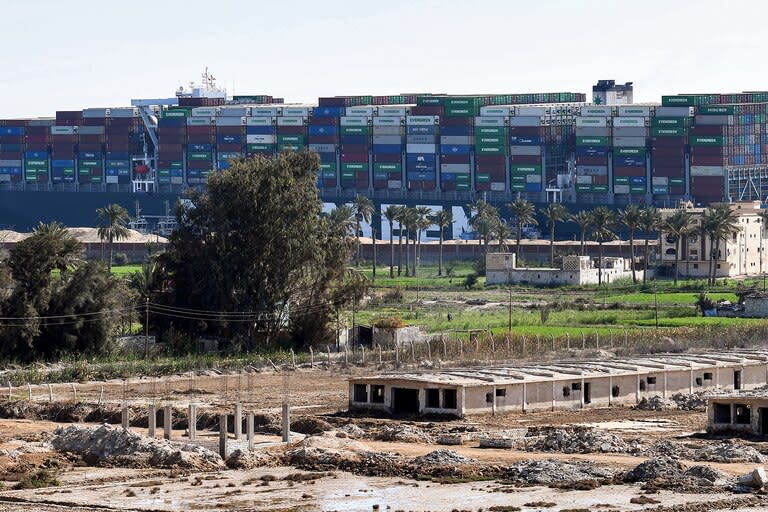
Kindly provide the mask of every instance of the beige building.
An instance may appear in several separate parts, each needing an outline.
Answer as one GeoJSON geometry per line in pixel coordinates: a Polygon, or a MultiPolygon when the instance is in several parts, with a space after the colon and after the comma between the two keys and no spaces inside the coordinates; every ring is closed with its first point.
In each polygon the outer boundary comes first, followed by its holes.
{"type": "Polygon", "coordinates": [[[349,382],[349,410],[407,414],[442,414],[461,417],[474,414],[518,413],[532,411],[602,407],[636,404],[645,397],[659,396],[668,397],[674,394],[721,390],[751,390],[765,385],[768,368],[768,350],[732,350],[734,351],[691,354],[663,354],[631,358],[550,362],[431,371],[393,372],[376,376],[351,378],[349,382]]]}
{"type": "Polygon", "coordinates": [[[713,395],[708,397],[707,413],[708,419],[707,430],[712,433],[721,432],[744,433],[763,436],[768,435],[768,394],[762,389],[761,391],[750,391],[720,395],[713,395]]]}
{"type": "MultiPolygon", "coordinates": [[[[768,248],[768,242],[759,213],[761,201],[752,202],[738,202],[730,204],[731,209],[735,211],[738,219],[738,232],[720,243],[720,252],[714,264],[716,268],[716,277],[746,276],[759,275],[768,270],[768,261],[764,256],[764,248],[768,248]]],[[[678,248],[678,244],[674,237],[664,234],[661,241],[661,262],[670,268],[673,274],[678,249],[680,253],[677,261],[679,277],[707,278],[709,272],[710,244],[708,237],[702,237],[697,234],[683,236],[678,248]]],[[[691,214],[693,227],[699,226],[707,208],[694,208],[690,204],[684,208],[691,214]]],[[[662,218],[667,219],[679,209],[660,209],[662,218]]]]}
{"type": "MultiPolygon", "coordinates": [[[[599,282],[601,272],[603,282],[609,283],[621,278],[631,278],[630,260],[620,257],[604,257],[602,272],[598,269],[598,260],[585,256],[563,256],[563,269],[531,267],[533,268],[520,268],[516,266],[516,258],[514,253],[488,253],[486,257],[486,284],[522,284],[545,285],[574,285],[595,284],[599,282]]],[[[636,271],[636,275],[641,279],[643,271],[636,271]]]]}

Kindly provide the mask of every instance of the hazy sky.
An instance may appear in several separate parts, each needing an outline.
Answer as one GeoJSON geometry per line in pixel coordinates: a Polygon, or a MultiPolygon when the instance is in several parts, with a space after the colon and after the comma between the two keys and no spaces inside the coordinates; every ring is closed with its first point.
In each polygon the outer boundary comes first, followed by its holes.
{"type": "Polygon", "coordinates": [[[517,0],[464,2],[448,0],[322,1],[170,1],[0,0],[0,61],[4,67],[0,80],[0,116],[52,116],[56,110],[128,105],[131,98],[169,97],[178,86],[198,79],[205,65],[232,92],[270,94],[294,102],[314,102],[318,96],[345,94],[390,94],[403,92],[498,93],[570,91],[590,93],[594,81],[603,78],[635,82],[635,101],[659,101],[660,95],[683,92],[731,92],[768,89],[768,73],[763,63],[768,45],[763,26],[768,7],[766,1],[685,1],[517,0]]]}

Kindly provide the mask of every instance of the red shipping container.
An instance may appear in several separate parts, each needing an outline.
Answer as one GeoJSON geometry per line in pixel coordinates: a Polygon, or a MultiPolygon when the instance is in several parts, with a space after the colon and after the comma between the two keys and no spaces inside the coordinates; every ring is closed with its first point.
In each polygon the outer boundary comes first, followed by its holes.
{"type": "Polygon", "coordinates": [[[690,128],[689,133],[692,136],[714,136],[723,135],[725,126],[713,125],[698,125],[690,128]]]}
{"type": "Polygon", "coordinates": [[[192,169],[212,169],[213,167],[212,161],[208,160],[189,160],[187,163],[187,168],[192,169]]]}
{"type": "Polygon", "coordinates": [[[340,144],[340,151],[343,153],[367,153],[370,149],[370,144],[340,144]]]}
{"type": "Polygon", "coordinates": [[[83,152],[101,152],[103,146],[99,143],[79,143],[78,146],[78,151],[83,152]]]}
{"type": "Polygon", "coordinates": [[[332,179],[322,179],[322,184],[324,188],[335,188],[336,186],[336,181],[332,179]]]}
{"type": "Polygon", "coordinates": [[[700,156],[695,154],[691,156],[691,166],[722,166],[724,163],[724,158],[721,156],[700,156]]]}
{"type": "Polygon", "coordinates": [[[107,127],[126,127],[130,126],[134,124],[134,118],[107,118],[107,127]]]}
{"type": "Polygon", "coordinates": [[[470,116],[464,116],[454,117],[452,116],[450,117],[445,116],[440,118],[440,126],[474,126],[474,117],[470,116]]]}
{"type": "Polygon", "coordinates": [[[14,127],[21,126],[27,126],[28,122],[28,120],[24,120],[2,119],[4,120],[0,120],[0,126],[5,127],[10,126],[14,127]]]}
{"type": "Polygon", "coordinates": [[[440,164],[470,164],[471,162],[470,155],[440,155],[440,164]]]}
{"type": "Polygon", "coordinates": [[[612,169],[615,176],[646,176],[646,168],[642,167],[620,166],[616,166],[612,169]]]}
{"type": "Polygon", "coordinates": [[[5,152],[0,152],[0,160],[20,160],[23,158],[24,154],[21,152],[7,152],[3,151],[5,152]]]}
{"type": "Polygon", "coordinates": [[[20,144],[24,143],[25,138],[23,135],[19,136],[0,135],[0,144],[20,144]]]}
{"type": "Polygon", "coordinates": [[[490,189],[490,182],[476,182],[475,185],[475,190],[480,191],[489,191],[490,189]]]}
{"type": "Polygon", "coordinates": [[[675,167],[684,165],[684,158],[681,156],[655,156],[652,160],[652,166],[657,167],[675,167]]]}
{"type": "Polygon", "coordinates": [[[443,106],[413,106],[410,110],[410,115],[416,116],[429,115],[433,115],[442,116],[443,112],[443,106]]]}
{"type": "Polygon", "coordinates": [[[82,143],[100,143],[104,141],[105,140],[104,136],[100,135],[80,135],[79,138],[79,142],[82,143]]]}
{"type": "Polygon", "coordinates": [[[665,177],[674,177],[683,178],[685,175],[685,170],[683,165],[676,167],[652,167],[652,176],[665,177]]]}
{"type": "Polygon", "coordinates": [[[373,188],[377,190],[387,189],[388,187],[388,182],[385,180],[374,180],[373,188]]]}
{"type": "Polygon", "coordinates": [[[685,194],[685,187],[683,186],[670,186],[669,189],[669,193],[673,195],[680,195],[685,194]]]}
{"type": "Polygon", "coordinates": [[[28,126],[25,130],[25,135],[43,135],[47,136],[50,131],[48,127],[40,126],[28,126]]]}
{"type": "Polygon", "coordinates": [[[77,142],[77,135],[51,135],[51,139],[54,144],[58,143],[63,144],[73,144],[77,142]]]}
{"type": "Polygon", "coordinates": [[[725,154],[726,147],[722,146],[693,146],[691,149],[691,154],[698,156],[721,156],[725,154]]]}
{"type": "Polygon", "coordinates": [[[243,150],[243,145],[238,143],[228,143],[224,144],[217,144],[217,148],[219,152],[238,152],[243,150]]]}
{"type": "Polygon", "coordinates": [[[183,153],[183,144],[176,144],[161,142],[158,149],[162,153],[168,152],[172,152],[183,153]]]}
{"type": "Polygon", "coordinates": [[[593,175],[592,180],[593,184],[606,184],[608,183],[608,179],[607,175],[593,175]]]}
{"type": "Polygon", "coordinates": [[[308,135],[308,144],[332,144],[337,145],[339,142],[339,137],[331,135],[332,136],[326,135],[308,135]]]}
{"type": "Polygon", "coordinates": [[[106,118],[83,118],[81,124],[81,126],[105,126],[106,124],[106,118]]]}
{"type": "Polygon", "coordinates": [[[189,135],[185,137],[181,136],[177,137],[165,137],[160,139],[160,144],[169,143],[177,143],[181,144],[185,143],[196,144],[213,144],[213,137],[209,135],[189,135]]]}
{"type": "Polygon", "coordinates": [[[186,129],[186,133],[192,135],[190,134],[201,135],[214,135],[214,128],[211,126],[188,126],[186,129]]]}
{"type": "Polygon", "coordinates": [[[340,118],[336,117],[314,117],[306,124],[313,126],[338,126],[340,123],[340,118]]]}
{"type": "Polygon", "coordinates": [[[363,162],[368,163],[368,154],[361,152],[359,153],[341,153],[341,162],[363,162]]]}
{"type": "Polygon", "coordinates": [[[424,190],[435,190],[436,188],[436,182],[434,181],[422,181],[421,184],[421,189],[424,190]]]}
{"type": "Polygon", "coordinates": [[[508,129],[508,135],[520,136],[543,137],[547,135],[546,128],[542,127],[513,126],[509,126],[508,129]]]}
{"type": "Polygon", "coordinates": [[[216,126],[216,135],[245,135],[245,126],[216,126]]]}
{"type": "Polygon", "coordinates": [[[683,136],[675,136],[673,137],[654,137],[651,139],[652,143],[652,147],[681,147],[687,145],[687,137],[683,136]]]}
{"type": "Polygon", "coordinates": [[[541,165],[541,155],[510,155],[510,160],[511,164],[516,165],[541,165]]]}
{"type": "Polygon", "coordinates": [[[577,156],[576,161],[576,165],[593,166],[607,166],[607,157],[595,156],[577,156]]]}
{"type": "Polygon", "coordinates": [[[373,159],[375,163],[402,163],[402,154],[377,153],[373,153],[373,159]]]}
{"type": "Polygon", "coordinates": [[[48,144],[40,143],[27,143],[26,148],[29,151],[46,151],[48,146],[46,145],[48,144]]]}
{"type": "Polygon", "coordinates": [[[500,156],[492,155],[479,155],[475,157],[475,162],[479,165],[487,164],[490,165],[505,165],[505,161],[506,159],[504,155],[498,155],[500,156]]]}
{"type": "Polygon", "coordinates": [[[306,126],[283,126],[277,125],[276,130],[278,135],[306,135],[306,126]]]}

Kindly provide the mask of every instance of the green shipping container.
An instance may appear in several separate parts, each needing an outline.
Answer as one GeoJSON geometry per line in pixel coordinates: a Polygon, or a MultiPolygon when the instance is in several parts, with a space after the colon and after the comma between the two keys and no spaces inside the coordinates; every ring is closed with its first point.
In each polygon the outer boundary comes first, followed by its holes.
{"type": "Polygon", "coordinates": [[[78,165],[82,168],[83,168],[101,167],[101,161],[95,160],[81,160],[78,165]]]}
{"type": "Polygon", "coordinates": [[[177,161],[170,163],[170,168],[173,169],[182,169],[183,167],[183,162],[177,161]]]}
{"type": "Polygon", "coordinates": [[[302,144],[284,143],[280,143],[282,144],[278,144],[278,151],[301,151],[305,149],[305,146],[302,144]]]}
{"type": "Polygon", "coordinates": [[[513,182],[510,187],[512,189],[510,190],[525,191],[526,187],[526,183],[524,182],[521,183],[513,182]]]}
{"type": "Polygon", "coordinates": [[[278,135],[277,140],[278,144],[303,144],[305,141],[305,137],[302,135],[278,135]]]}
{"type": "Polygon", "coordinates": [[[675,128],[680,128],[688,126],[691,118],[687,117],[680,118],[672,117],[656,117],[652,119],[652,127],[675,128]]]}
{"type": "Polygon", "coordinates": [[[526,175],[512,175],[511,178],[511,182],[519,182],[526,183],[526,175]]]}
{"type": "Polygon", "coordinates": [[[576,146],[610,146],[611,142],[609,137],[586,137],[584,136],[580,137],[576,136],[576,146]]]}
{"type": "Polygon", "coordinates": [[[505,144],[505,138],[501,136],[485,135],[481,135],[477,134],[475,138],[475,145],[486,145],[497,146],[505,144]]]}
{"type": "Polygon", "coordinates": [[[645,157],[647,152],[646,148],[635,148],[617,147],[613,150],[615,156],[620,156],[624,157],[628,156],[637,157],[645,157]]]}
{"type": "Polygon", "coordinates": [[[472,116],[477,116],[480,110],[476,107],[468,106],[454,106],[452,107],[445,107],[445,115],[449,117],[472,116]]]}
{"type": "Polygon", "coordinates": [[[321,162],[320,165],[320,170],[325,171],[336,171],[336,163],[334,162],[321,162]]]}
{"type": "Polygon", "coordinates": [[[402,172],[402,163],[374,163],[374,170],[380,172],[402,172]]]}
{"type": "Polygon", "coordinates": [[[276,151],[276,144],[247,144],[246,148],[247,152],[251,153],[262,152],[267,152],[271,153],[276,151]]]}
{"type": "Polygon", "coordinates": [[[341,164],[341,168],[342,172],[357,172],[361,171],[368,172],[368,163],[349,162],[345,162],[341,164]]]}
{"type": "Polygon", "coordinates": [[[541,174],[541,165],[512,165],[511,170],[512,174],[541,174]]]}
{"type": "Polygon", "coordinates": [[[652,127],[652,137],[669,137],[676,136],[674,137],[684,136],[687,134],[687,130],[684,128],[670,128],[652,127]]]}
{"type": "Polygon", "coordinates": [[[577,184],[576,187],[576,191],[579,192],[592,192],[592,185],[586,184],[577,184]]]}
{"type": "Polygon", "coordinates": [[[672,185],[679,186],[683,186],[684,184],[684,178],[669,178],[669,184],[672,185]]]}
{"type": "Polygon", "coordinates": [[[607,193],[608,191],[608,185],[592,185],[591,188],[592,192],[599,193],[607,193]]]}
{"type": "Polygon", "coordinates": [[[471,187],[469,183],[458,183],[457,181],[456,186],[456,190],[469,190],[471,187]]]}
{"type": "Polygon", "coordinates": [[[490,182],[491,178],[490,174],[484,173],[477,173],[476,178],[477,182],[490,182]]]}
{"type": "Polygon", "coordinates": [[[48,167],[48,161],[46,160],[26,160],[25,163],[25,167],[28,168],[33,169],[31,168],[40,169],[47,169],[48,167]]]}
{"type": "Polygon", "coordinates": [[[724,143],[724,136],[691,136],[689,140],[692,146],[722,146],[724,143]]]}
{"type": "Polygon", "coordinates": [[[623,176],[625,177],[619,176],[614,176],[614,184],[628,184],[629,182],[629,177],[623,176]]]}
{"type": "Polygon", "coordinates": [[[698,113],[704,115],[732,115],[736,113],[736,108],[732,105],[708,105],[706,106],[702,106],[698,108],[698,113]]]}
{"type": "Polygon", "coordinates": [[[212,160],[212,152],[189,152],[187,155],[188,160],[196,161],[207,160],[212,160]]]}
{"type": "Polygon", "coordinates": [[[502,138],[506,137],[506,128],[500,127],[476,127],[475,129],[476,137],[485,136],[497,136],[502,138]]]}
{"type": "Polygon", "coordinates": [[[372,132],[369,126],[341,126],[340,133],[342,135],[368,135],[372,132]]]}
{"type": "Polygon", "coordinates": [[[630,187],[630,193],[639,193],[644,194],[646,191],[646,187],[644,186],[636,186],[636,185],[630,187]]]}
{"type": "Polygon", "coordinates": [[[482,146],[476,146],[475,151],[477,155],[502,155],[507,153],[507,148],[504,146],[488,146],[484,145],[482,146]]]}
{"type": "Polygon", "coordinates": [[[467,184],[470,180],[470,174],[468,173],[456,173],[455,176],[455,180],[457,183],[460,182],[467,182],[467,184]]]}

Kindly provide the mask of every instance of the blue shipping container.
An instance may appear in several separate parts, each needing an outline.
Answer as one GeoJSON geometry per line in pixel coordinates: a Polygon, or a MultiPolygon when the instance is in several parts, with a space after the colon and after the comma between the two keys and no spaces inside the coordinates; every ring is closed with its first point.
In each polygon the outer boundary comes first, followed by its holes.
{"type": "Polygon", "coordinates": [[[630,177],[630,183],[633,184],[641,185],[646,183],[646,177],[643,177],[634,176],[630,177]]]}
{"type": "Polygon", "coordinates": [[[22,171],[22,167],[0,167],[0,174],[11,175],[21,175],[22,171]]]}
{"type": "Polygon", "coordinates": [[[526,183],[526,191],[529,192],[541,192],[541,187],[543,186],[539,183],[526,183]]]}
{"type": "Polygon", "coordinates": [[[372,149],[373,153],[386,154],[393,154],[402,153],[403,149],[402,145],[377,144],[373,144],[372,149]]]}
{"type": "Polygon", "coordinates": [[[312,108],[312,116],[317,117],[339,117],[345,114],[345,107],[328,106],[318,107],[320,106],[312,108]]]}
{"type": "Polygon", "coordinates": [[[608,156],[608,148],[606,147],[584,146],[576,147],[576,156],[608,156]]]}
{"type": "Polygon", "coordinates": [[[257,135],[271,135],[276,134],[276,127],[273,125],[269,126],[246,126],[246,134],[257,135]]]}
{"type": "Polygon", "coordinates": [[[48,158],[48,154],[47,152],[39,151],[26,151],[24,156],[28,159],[46,159],[48,158]]]}
{"type": "Polygon", "coordinates": [[[55,159],[51,161],[51,163],[53,167],[74,167],[74,160],[64,159],[55,159]]]}
{"type": "Polygon", "coordinates": [[[123,152],[107,151],[106,154],[106,158],[112,160],[112,159],[117,160],[122,160],[129,159],[130,157],[128,152],[123,152]]]}
{"type": "Polygon", "coordinates": [[[369,136],[363,135],[342,135],[340,138],[340,142],[343,144],[368,144],[371,140],[369,136]]]}
{"type": "Polygon", "coordinates": [[[411,181],[436,181],[436,172],[410,172],[410,170],[407,174],[407,179],[411,181]]]}
{"type": "Polygon", "coordinates": [[[0,136],[20,136],[24,135],[24,127],[0,127],[0,136]]]}
{"type": "Polygon", "coordinates": [[[516,136],[512,135],[514,136],[510,136],[510,145],[544,145],[545,141],[541,137],[529,136],[516,136]]]}
{"type": "Polygon", "coordinates": [[[631,157],[622,157],[620,156],[613,159],[614,166],[627,167],[645,167],[646,163],[645,158],[631,157]]]}
{"type": "Polygon", "coordinates": [[[213,144],[205,143],[207,144],[190,144],[188,145],[188,149],[189,151],[198,152],[208,152],[213,150],[213,144]]]}
{"type": "Polygon", "coordinates": [[[308,135],[321,135],[332,136],[338,134],[338,127],[334,125],[330,125],[310,124],[308,127],[308,135]]]}
{"type": "Polygon", "coordinates": [[[243,143],[241,135],[218,135],[216,140],[218,144],[241,144],[243,143]]]}
{"type": "Polygon", "coordinates": [[[470,136],[472,132],[470,126],[440,126],[440,136],[470,136]]]}
{"type": "Polygon", "coordinates": [[[316,153],[319,155],[321,162],[335,162],[336,160],[336,153],[330,153],[325,152],[321,153],[316,153]]]}
{"type": "Polygon", "coordinates": [[[441,145],[440,152],[441,150],[441,154],[470,154],[472,146],[468,145],[441,145]]]}
{"type": "Polygon", "coordinates": [[[433,125],[426,126],[418,125],[408,125],[406,129],[406,135],[433,135],[437,133],[436,127],[433,125]]]}
{"type": "Polygon", "coordinates": [[[436,162],[436,155],[431,153],[407,153],[407,162],[436,162]]]}

